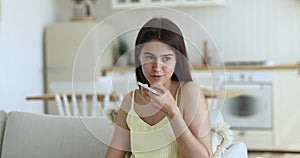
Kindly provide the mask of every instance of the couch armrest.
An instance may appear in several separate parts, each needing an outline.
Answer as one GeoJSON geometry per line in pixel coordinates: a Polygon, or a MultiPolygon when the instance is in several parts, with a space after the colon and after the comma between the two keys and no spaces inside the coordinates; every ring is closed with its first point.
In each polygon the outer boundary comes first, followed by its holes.
{"type": "Polygon", "coordinates": [[[245,144],[241,142],[234,142],[224,153],[222,157],[223,158],[248,158],[247,148],[245,144]]]}

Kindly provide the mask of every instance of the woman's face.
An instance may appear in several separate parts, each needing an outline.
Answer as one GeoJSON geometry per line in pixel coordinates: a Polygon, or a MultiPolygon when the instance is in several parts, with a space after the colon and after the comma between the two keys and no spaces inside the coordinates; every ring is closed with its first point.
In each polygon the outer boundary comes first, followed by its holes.
{"type": "Polygon", "coordinates": [[[149,42],[145,43],[141,51],[140,58],[140,59],[142,66],[143,73],[146,78],[150,84],[156,83],[159,84],[163,84],[167,82],[167,81],[171,81],[171,76],[173,75],[176,63],[176,56],[174,51],[167,45],[159,41],[154,40],[149,42]]]}

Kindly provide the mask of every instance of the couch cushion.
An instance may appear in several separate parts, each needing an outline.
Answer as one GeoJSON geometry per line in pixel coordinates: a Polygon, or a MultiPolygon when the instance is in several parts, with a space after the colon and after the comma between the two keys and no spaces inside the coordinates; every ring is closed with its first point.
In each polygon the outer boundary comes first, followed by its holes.
{"type": "Polygon", "coordinates": [[[53,116],[37,114],[33,114],[24,112],[11,112],[8,116],[4,140],[3,141],[3,149],[1,158],[78,158],[88,157],[91,158],[103,158],[113,133],[114,127],[106,117],[96,118],[87,118],[65,117],[53,116]]]}
{"type": "Polygon", "coordinates": [[[1,155],[2,144],[3,138],[5,127],[7,115],[6,111],[2,110],[0,110],[0,153],[1,155]]]}

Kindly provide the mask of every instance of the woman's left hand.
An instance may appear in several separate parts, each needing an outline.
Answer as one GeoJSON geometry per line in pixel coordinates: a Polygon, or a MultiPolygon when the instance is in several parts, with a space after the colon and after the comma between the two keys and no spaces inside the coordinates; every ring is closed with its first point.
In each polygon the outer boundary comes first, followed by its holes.
{"type": "Polygon", "coordinates": [[[144,88],[142,89],[145,97],[150,101],[150,103],[157,107],[163,112],[168,116],[166,117],[172,118],[179,110],[173,97],[169,90],[164,87],[163,85],[158,84],[155,84],[151,85],[151,88],[159,92],[162,95],[159,95],[155,94],[148,90],[144,88]]]}

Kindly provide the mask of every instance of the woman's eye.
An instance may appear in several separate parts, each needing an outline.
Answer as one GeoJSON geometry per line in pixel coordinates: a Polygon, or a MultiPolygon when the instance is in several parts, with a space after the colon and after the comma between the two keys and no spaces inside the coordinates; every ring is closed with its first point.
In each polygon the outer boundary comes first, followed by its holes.
{"type": "Polygon", "coordinates": [[[151,60],[156,59],[152,56],[146,56],[147,61],[148,60],[151,60]]]}
{"type": "Polygon", "coordinates": [[[168,61],[172,59],[171,57],[165,57],[164,56],[163,61],[168,61]]]}

